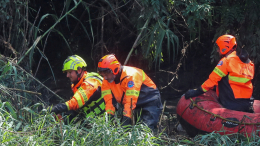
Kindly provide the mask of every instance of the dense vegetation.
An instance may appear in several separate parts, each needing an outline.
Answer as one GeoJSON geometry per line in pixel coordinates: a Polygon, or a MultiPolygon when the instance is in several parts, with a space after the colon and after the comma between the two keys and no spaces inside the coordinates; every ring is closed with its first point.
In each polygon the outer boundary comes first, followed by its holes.
{"type": "MultiPolygon", "coordinates": [[[[119,119],[117,119],[110,121],[106,114],[102,117],[88,118],[65,124],[56,119],[48,111],[48,101],[43,101],[41,97],[47,96],[55,93],[51,93],[49,89],[18,65],[8,58],[1,56],[0,61],[1,80],[0,87],[1,90],[0,95],[0,143],[3,145],[178,145],[182,144],[193,145],[240,145],[244,146],[249,145],[258,145],[260,142],[259,136],[247,137],[239,134],[227,135],[222,136],[214,132],[206,135],[198,135],[192,139],[181,135],[167,135],[164,131],[166,129],[161,129],[157,134],[153,133],[147,126],[140,124],[130,127],[121,127],[119,119]],[[44,93],[42,96],[39,92],[44,93]]],[[[64,115],[64,121],[66,118],[64,115]]]]}
{"type": "Polygon", "coordinates": [[[146,145],[179,143],[188,144],[202,144],[206,145],[212,142],[220,145],[224,144],[229,145],[239,144],[243,145],[254,144],[260,140],[257,136],[253,138],[221,136],[214,133],[204,136],[199,136],[189,140],[175,140],[167,138],[164,134],[154,136],[145,126],[137,125],[127,132],[119,126],[109,126],[105,118],[87,119],[79,124],[65,125],[58,122],[47,112],[46,108],[51,105],[50,99],[55,98],[61,101],[69,97],[61,97],[46,86],[53,82],[57,82],[61,76],[61,65],[68,55],[78,54],[87,60],[89,70],[95,71],[97,62],[104,54],[115,53],[120,61],[125,64],[137,66],[158,77],[155,81],[162,92],[171,93],[173,97],[178,97],[189,88],[194,88],[205,80],[218,60],[214,46],[214,42],[218,36],[227,33],[236,36],[239,49],[245,49],[249,52],[251,60],[255,63],[254,96],[260,98],[259,85],[260,41],[260,17],[258,11],[260,0],[171,0],[167,1],[157,0],[126,0],[122,1],[112,0],[47,0],[43,1],[35,0],[0,0],[0,7],[0,107],[0,141],[6,145],[55,145],[79,145],[89,141],[89,145],[146,145]],[[91,128],[82,126],[88,123],[91,128]],[[175,92],[169,92],[173,88],[175,92]]]}

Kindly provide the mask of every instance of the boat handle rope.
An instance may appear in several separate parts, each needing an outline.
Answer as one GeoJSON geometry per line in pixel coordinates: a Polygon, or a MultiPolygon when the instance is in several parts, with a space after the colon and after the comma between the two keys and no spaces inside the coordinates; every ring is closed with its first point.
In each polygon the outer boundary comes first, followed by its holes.
{"type": "Polygon", "coordinates": [[[241,125],[260,125],[260,123],[247,123],[235,121],[228,119],[225,118],[221,116],[208,111],[204,109],[196,104],[197,102],[206,101],[214,101],[212,100],[195,100],[195,103],[194,100],[191,99],[193,98],[190,98],[191,102],[185,109],[182,113],[181,115],[181,119],[183,114],[187,109],[189,106],[191,110],[192,109],[195,107],[199,108],[198,109],[203,111],[207,113],[212,115],[211,118],[213,115],[214,120],[216,117],[221,119],[227,121],[241,125]]]}

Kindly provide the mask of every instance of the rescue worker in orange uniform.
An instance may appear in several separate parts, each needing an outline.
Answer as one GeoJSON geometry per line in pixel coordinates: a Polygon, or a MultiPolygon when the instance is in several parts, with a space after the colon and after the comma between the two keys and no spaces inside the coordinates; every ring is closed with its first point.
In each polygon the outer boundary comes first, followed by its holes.
{"type": "Polygon", "coordinates": [[[58,104],[52,108],[51,112],[58,114],[63,112],[67,112],[68,115],[70,115],[70,120],[79,114],[84,113],[83,115],[88,116],[92,116],[99,115],[105,112],[105,105],[104,100],[101,96],[101,90],[102,78],[98,73],[90,72],[85,71],[87,65],[85,61],[80,57],[77,55],[72,55],[74,56],[69,56],[64,62],[62,71],[67,73],[67,77],[69,78],[72,83],[71,87],[74,94],[72,98],[68,101],[67,102],[58,104]]]}
{"type": "Polygon", "coordinates": [[[120,103],[124,108],[123,112],[123,116],[121,120],[123,126],[131,124],[131,118],[133,109],[137,114],[141,111],[140,120],[146,124],[146,125],[152,129],[155,129],[159,120],[159,117],[162,111],[162,105],[159,90],[151,79],[146,75],[144,71],[138,68],[127,66],[122,66],[118,61],[114,55],[106,55],[99,60],[98,67],[98,73],[105,78],[102,83],[101,94],[105,101],[106,107],[105,109],[108,114],[114,115],[116,110],[116,103],[120,103]]]}
{"type": "Polygon", "coordinates": [[[209,76],[209,78],[197,89],[190,90],[185,93],[185,98],[188,99],[199,95],[204,93],[211,89],[216,85],[217,86],[216,91],[220,102],[225,108],[233,110],[248,112],[253,112],[253,96],[252,98],[253,86],[251,81],[254,76],[254,64],[250,61],[248,53],[244,50],[241,50],[239,54],[236,50],[237,46],[235,37],[231,35],[221,35],[216,41],[218,48],[218,53],[224,57],[222,58],[209,76]]]}

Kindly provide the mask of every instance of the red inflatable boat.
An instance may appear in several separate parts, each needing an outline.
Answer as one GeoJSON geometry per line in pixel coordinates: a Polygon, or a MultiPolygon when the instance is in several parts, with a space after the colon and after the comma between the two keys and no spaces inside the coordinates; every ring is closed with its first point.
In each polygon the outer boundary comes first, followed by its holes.
{"type": "Polygon", "coordinates": [[[260,101],[255,99],[254,104],[254,109],[255,113],[250,113],[231,110],[222,107],[222,105],[217,101],[218,97],[214,91],[209,91],[201,95],[188,100],[187,101],[183,95],[177,105],[177,114],[180,122],[182,126],[190,136],[194,137],[195,135],[209,133],[214,131],[220,133],[221,135],[235,133],[240,133],[246,136],[250,136],[253,134],[260,136],[260,101]]]}

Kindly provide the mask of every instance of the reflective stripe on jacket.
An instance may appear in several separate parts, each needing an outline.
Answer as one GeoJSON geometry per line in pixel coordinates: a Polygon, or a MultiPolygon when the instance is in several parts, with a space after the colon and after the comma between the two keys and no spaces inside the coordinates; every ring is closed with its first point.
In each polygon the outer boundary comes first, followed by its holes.
{"type": "Polygon", "coordinates": [[[116,79],[111,83],[110,84],[107,80],[103,80],[102,86],[101,89],[102,93],[101,93],[104,98],[106,105],[106,112],[113,114],[115,113],[115,108],[112,102],[113,97],[115,98],[118,103],[122,103],[123,106],[124,104],[124,110],[123,115],[129,117],[131,117],[131,108],[132,110],[138,107],[142,107],[142,105],[146,104],[159,98],[160,98],[160,94],[159,91],[153,81],[145,74],[143,70],[134,67],[124,66],[121,69],[121,70],[117,76],[121,78],[120,79],[117,83],[116,79]],[[131,98],[132,100],[132,106],[131,103],[131,98]]]}
{"type": "Polygon", "coordinates": [[[72,98],[64,104],[68,105],[67,106],[68,110],[74,110],[83,109],[84,112],[86,112],[87,116],[90,115],[97,115],[104,112],[105,110],[105,105],[104,100],[101,96],[101,89],[102,79],[97,78],[99,77],[93,76],[93,75],[98,73],[89,73],[85,72],[83,76],[80,80],[76,85],[72,84],[71,87],[74,94],[72,98]]]}
{"type": "Polygon", "coordinates": [[[217,93],[219,96],[219,81],[221,81],[225,78],[231,88],[225,88],[225,93],[221,93],[222,95],[224,94],[229,95],[233,95],[233,97],[229,97],[229,98],[240,99],[248,99],[252,96],[253,88],[251,80],[253,79],[254,75],[254,65],[251,61],[247,63],[242,62],[236,54],[236,50],[226,57],[222,58],[209,76],[209,79],[204,82],[201,86],[204,92],[205,92],[211,89],[216,85],[217,85],[217,93]]]}

